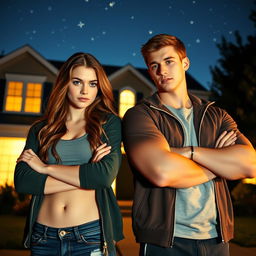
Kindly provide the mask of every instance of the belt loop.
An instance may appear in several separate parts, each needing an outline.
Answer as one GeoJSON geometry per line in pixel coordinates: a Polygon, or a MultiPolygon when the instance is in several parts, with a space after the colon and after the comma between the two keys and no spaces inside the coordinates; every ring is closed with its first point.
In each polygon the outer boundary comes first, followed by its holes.
{"type": "Polygon", "coordinates": [[[73,228],[75,236],[78,242],[81,242],[82,241],[78,226],[76,226],[73,228]]]}
{"type": "Polygon", "coordinates": [[[44,224],[44,236],[43,234],[44,238],[45,240],[47,238],[47,234],[48,226],[45,226],[44,224]]]}

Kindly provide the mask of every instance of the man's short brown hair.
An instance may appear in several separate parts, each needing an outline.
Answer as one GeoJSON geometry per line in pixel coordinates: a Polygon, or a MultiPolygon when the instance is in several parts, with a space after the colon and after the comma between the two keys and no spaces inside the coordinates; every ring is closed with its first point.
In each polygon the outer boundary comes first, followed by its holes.
{"type": "Polygon", "coordinates": [[[148,56],[150,53],[158,50],[166,46],[173,46],[176,51],[178,54],[181,60],[186,57],[186,49],[183,42],[178,38],[174,36],[166,34],[160,34],[156,35],[150,39],[142,46],[141,51],[142,54],[147,65],[147,60],[148,56]]]}

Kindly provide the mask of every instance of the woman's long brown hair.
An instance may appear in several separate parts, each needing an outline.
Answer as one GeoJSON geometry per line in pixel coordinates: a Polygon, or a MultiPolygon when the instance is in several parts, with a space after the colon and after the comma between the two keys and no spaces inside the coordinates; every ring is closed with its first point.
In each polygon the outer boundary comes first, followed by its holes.
{"type": "Polygon", "coordinates": [[[73,69],[79,66],[83,66],[88,68],[92,68],[95,70],[98,81],[98,93],[94,102],[87,107],[85,113],[85,130],[88,135],[87,137],[92,150],[94,150],[102,143],[101,138],[102,133],[104,133],[102,126],[105,121],[106,113],[112,113],[116,114],[113,105],[114,100],[111,85],[103,68],[95,57],[87,53],[76,53],[69,58],[63,65],[60,70],[54,87],[49,98],[46,110],[44,116],[39,120],[44,122],[47,124],[39,131],[39,137],[40,147],[39,156],[43,162],[48,160],[48,151],[51,147],[51,151],[57,162],[60,162],[60,158],[56,151],[56,144],[67,131],[66,122],[69,110],[69,106],[67,94],[68,92],[68,87],[73,69]]]}

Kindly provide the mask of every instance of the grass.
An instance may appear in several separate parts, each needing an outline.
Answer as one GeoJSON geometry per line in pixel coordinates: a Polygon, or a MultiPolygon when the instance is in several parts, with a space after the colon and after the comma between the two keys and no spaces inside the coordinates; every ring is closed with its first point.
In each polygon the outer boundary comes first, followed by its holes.
{"type": "Polygon", "coordinates": [[[235,238],[231,241],[238,244],[242,246],[251,247],[256,247],[256,217],[236,217],[235,220],[235,238]]]}
{"type": "MultiPolygon", "coordinates": [[[[25,217],[16,216],[8,215],[0,215],[0,226],[1,234],[0,245],[0,249],[24,249],[22,243],[23,231],[25,224],[25,217]]],[[[235,238],[231,241],[242,246],[251,247],[256,247],[256,217],[235,217],[235,238]]]]}
{"type": "Polygon", "coordinates": [[[0,226],[1,234],[0,245],[0,249],[24,249],[22,242],[23,235],[23,231],[25,224],[25,217],[8,215],[0,215],[0,226]]]}

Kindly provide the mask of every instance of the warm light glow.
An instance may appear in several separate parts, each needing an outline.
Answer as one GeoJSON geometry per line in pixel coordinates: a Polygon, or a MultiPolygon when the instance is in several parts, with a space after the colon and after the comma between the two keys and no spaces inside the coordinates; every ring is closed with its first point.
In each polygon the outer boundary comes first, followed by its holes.
{"type": "Polygon", "coordinates": [[[25,143],[25,138],[16,138],[4,137],[0,137],[0,185],[4,185],[6,183],[9,185],[13,185],[14,168],[15,168],[17,158],[21,153],[24,147],[25,143]]]}
{"type": "Polygon", "coordinates": [[[26,96],[25,105],[25,112],[27,112],[40,113],[41,105],[41,100],[42,84],[36,83],[28,83],[27,86],[26,96]]]}
{"type": "Polygon", "coordinates": [[[111,186],[115,195],[116,195],[116,179],[115,179],[112,184],[111,186]]]}
{"type": "Polygon", "coordinates": [[[23,83],[21,82],[16,82],[12,81],[8,83],[8,89],[6,99],[5,110],[8,111],[21,111],[22,105],[22,95],[23,83]]]}
{"type": "Polygon", "coordinates": [[[135,105],[135,93],[130,90],[126,90],[128,89],[124,90],[120,93],[120,98],[119,103],[120,101],[119,108],[119,114],[122,118],[127,110],[135,105]]]}
{"type": "Polygon", "coordinates": [[[243,179],[243,183],[249,184],[253,184],[256,185],[256,178],[245,178],[247,179],[243,179]]]}

